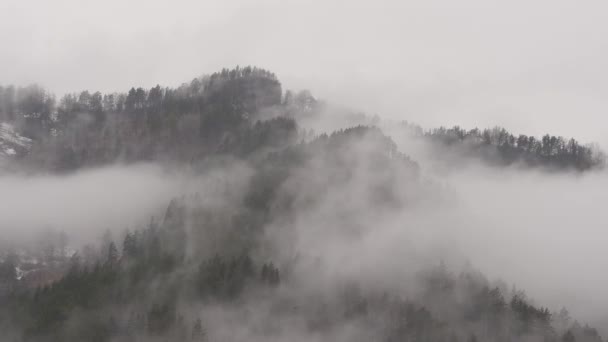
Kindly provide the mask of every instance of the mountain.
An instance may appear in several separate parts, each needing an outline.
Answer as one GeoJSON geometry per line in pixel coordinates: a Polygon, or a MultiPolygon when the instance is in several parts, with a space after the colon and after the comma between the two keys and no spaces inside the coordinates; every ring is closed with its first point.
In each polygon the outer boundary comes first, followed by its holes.
{"type": "MultiPolygon", "coordinates": [[[[597,330],[571,319],[566,309],[556,313],[501,280],[490,280],[471,265],[447,265],[429,251],[420,251],[415,239],[430,226],[428,218],[446,215],[458,199],[425,173],[422,162],[402,152],[393,139],[377,126],[356,124],[327,133],[312,133],[305,124],[327,115],[332,110],[307,92],[285,93],[273,72],[247,67],[221,71],[175,88],[133,88],[124,93],[107,94],[84,92],[64,96],[56,105],[48,93],[35,87],[33,95],[16,97],[33,103],[2,104],[0,108],[22,108],[3,117],[21,117],[20,134],[8,124],[1,124],[0,137],[5,154],[23,156],[10,162],[26,170],[65,173],[117,163],[154,162],[187,172],[197,183],[169,201],[165,210],[116,238],[109,232],[98,243],[85,245],[78,253],[69,252],[64,234],[47,235],[25,253],[14,253],[14,246],[0,249],[0,328],[9,341],[385,341],[603,341],[597,330]],[[382,243],[410,233],[412,242],[391,251],[382,243]],[[22,277],[24,269],[35,270],[30,277],[22,277]]],[[[503,168],[524,160],[524,167],[586,172],[603,166],[603,160],[588,159],[590,148],[555,138],[517,141],[506,130],[466,131],[455,128],[416,133],[412,136],[429,144],[436,159],[452,156],[446,167],[479,162],[503,168]]],[[[369,120],[350,112],[348,122],[369,120]]],[[[84,215],[67,210],[65,215],[84,215]]]]}

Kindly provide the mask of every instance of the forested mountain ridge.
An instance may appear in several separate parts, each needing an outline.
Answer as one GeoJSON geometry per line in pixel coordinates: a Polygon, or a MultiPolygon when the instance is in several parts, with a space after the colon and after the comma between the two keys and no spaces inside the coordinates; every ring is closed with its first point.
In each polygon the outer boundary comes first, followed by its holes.
{"type": "MultiPolygon", "coordinates": [[[[127,232],[118,240],[108,234],[98,246],[89,246],[71,256],[65,252],[48,254],[41,263],[65,274],[59,281],[29,289],[10,271],[20,260],[19,255],[5,255],[2,264],[4,284],[10,287],[1,298],[0,323],[14,341],[136,341],[140,340],[205,341],[235,338],[231,333],[233,328],[213,319],[219,305],[223,319],[235,319],[253,309],[255,320],[242,323],[250,336],[288,340],[296,334],[319,335],[331,340],[370,340],[458,341],[489,340],[601,341],[596,330],[571,320],[567,312],[551,313],[548,309],[534,305],[523,293],[490,281],[471,268],[455,273],[441,264],[423,270],[415,276],[416,291],[408,296],[360,285],[353,279],[329,291],[319,288],[308,294],[299,294],[298,275],[304,254],[293,260],[271,252],[280,247],[289,252],[292,241],[283,237],[303,233],[297,225],[300,220],[332,235],[345,229],[351,232],[355,223],[367,224],[361,216],[345,217],[345,213],[365,207],[375,215],[385,216],[415,206],[420,200],[413,195],[428,185],[419,182],[417,164],[397,152],[393,143],[377,129],[357,126],[267,155],[267,159],[254,161],[254,172],[247,180],[241,194],[230,201],[214,202],[219,193],[193,194],[172,200],[160,220],[154,219],[144,228],[127,232]],[[328,196],[334,196],[343,191],[359,194],[361,202],[323,208],[328,196]],[[356,338],[344,328],[352,325],[363,327],[356,338]],[[281,238],[269,241],[267,233],[275,234],[276,224],[280,226],[281,238]],[[374,175],[365,185],[361,181],[361,172],[374,175]],[[398,182],[406,177],[407,191],[398,182]]],[[[241,187],[228,180],[220,189],[241,187]]]]}
{"type": "Polygon", "coordinates": [[[513,165],[520,165],[526,167],[536,167],[554,170],[563,170],[568,169],[582,171],[603,168],[606,162],[605,153],[596,145],[590,144],[582,145],[574,138],[567,139],[563,137],[546,134],[540,138],[521,134],[517,136],[500,127],[481,130],[477,128],[467,130],[457,126],[450,128],[441,127],[425,131],[417,125],[404,122],[400,125],[408,136],[423,140],[430,143],[430,154],[437,159],[442,159],[447,164],[466,164],[468,160],[473,159],[481,160],[489,165],[502,167],[513,165]]]}
{"type": "MultiPolygon", "coordinates": [[[[53,94],[36,85],[20,88],[12,86],[0,87],[0,121],[15,127],[20,134],[34,140],[31,150],[22,161],[36,168],[69,171],[84,166],[104,165],[110,163],[166,159],[177,161],[193,161],[213,153],[233,153],[242,156],[259,149],[276,148],[300,140],[310,138],[310,132],[298,131],[298,122],[327,115],[324,103],[318,101],[307,91],[283,93],[280,82],[272,72],[253,67],[236,68],[197,78],[177,88],[164,88],[157,86],[150,89],[132,88],[126,93],[103,94],[99,92],[84,91],[79,94],[68,94],[57,100],[53,94]]],[[[596,147],[579,144],[576,140],[548,135],[539,138],[523,135],[516,136],[501,128],[464,130],[459,127],[435,129],[424,131],[418,126],[404,123],[403,127],[408,134],[424,138],[434,146],[436,155],[455,164],[462,163],[473,157],[493,165],[504,166],[518,163],[531,167],[585,170],[604,166],[605,155],[596,147]]],[[[366,120],[365,116],[351,113],[351,124],[375,124],[378,120],[366,120]]],[[[19,156],[25,155],[26,150],[22,150],[19,156]]]]}
{"type": "MultiPolygon", "coordinates": [[[[565,309],[554,313],[501,281],[491,281],[471,267],[451,269],[439,261],[410,270],[408,260],[379,259],[370,266],[376,271],[368,280],[357,260],[368,252],[357,242],[381,231],[392,224],[403,229],[419,209],[439,215],[446,204],[441,188],[423,176],[419,163],[401,152],[393,140],[377,127],[349,126],[326,135],[307,132],[299,126],[299,119],[325,115],[323,105],[306,92],[284,94],[274,73],[250,67],[222,71],[176,88],[134,88],[124,94],[83,93],[64,97],[56,103],[53,96],[38,87],[3,88],[1,116],[34,142],[31,150],[10,161],[27,168],[68,171],[120,162],[150,161],[193,166],[198,179],[209,179],[213,186],[176,197],[147,224],[117,235],[123,226],[106,233],[101,242],[69,253],[63,236],[45,240],[47,248],[34,258],[9,249],[0,251],[0,328],[6,341],[370,341],[603,341],[596,330],[573,320],[565,309]],[[39,280],[21,273],[25,268],[53,272],[39,280]]],[[[586,170],[602,165],[589,160],[587,147],[550,138],[517,143],[505,130],[467,131],[453,128],[420,133],[416,136],[459,150],[442,149],[440,153],[464,153],[498,165],[509,165],[522,158],[531,166],[586,170]],[[494,149],[490,158],[486,156],[488,146],[494,149]]]]}
{"type": "Polygon", "coordinates": [[[23,162],[54,170],[73,170],[79,167],[101,165],[120,161],[127,162],[162,159],[188,161],[213,152],[230,150],[236,153],[245,153],[239,150],[255,149],[257,145],[283,143],[279,141],[253,141],[253,139],[288,139],[289,131],[295,131],[295,125],[284,119],[272,120],[255,125],[262,109],[272,112],[275,106],[281,106],[281,86],[273,74],[261,69],[247,67],[227,70],[194,80],[175,89],[157,86],[149,90],[134,87],[126,93],[112,94],[91,93],[84,91],[79,94],[69,94],[56,101],[54,96],[36,85],[24,88],[7,87],[0,89],[2,99],[0,117],[18,127],[22,133],[36,141],[31,151],[23,162]]]}

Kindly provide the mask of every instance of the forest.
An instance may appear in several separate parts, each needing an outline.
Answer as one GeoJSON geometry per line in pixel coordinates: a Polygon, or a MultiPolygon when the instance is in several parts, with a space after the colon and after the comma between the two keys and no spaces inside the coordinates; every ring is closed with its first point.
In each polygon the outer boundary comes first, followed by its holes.
{"type": "MultiPolygon", "coordinates": [[[[357,248],[341,248],[388,222],[402,223],[411,214],[448,207],[452,198],[425,174],[424,164],[401,151],[394,139],[369,117],[348,112],[352,125],[330,132],[315,132],[305,123],[330,114],[332,108],[306,91],[284,91],[275,73],[255,67],[237,67],[196,78],[176,88],[156,86],[150,89],[134,87],[123,93],[82,92],[58,97],[40,86],[0,86],[0,146],[0,168],[2,173],[52,174],[67,175],[87,169],[117,164],[156,163],[170,169],[189,169],[200,180],[219,174],[211,188],[195,189],[167,201],[164,209],[136,228],[112,227],[97,241],[74,247],[64,232],[49,233],[37,247],[0,246],[0,341],[442,341],[446,342],[503,341],[604,341],[598,330],[571,317],[567,309],[554,309],[535,301],[522,290],[485,276],[473,266],[455,268],[438,259],[407,269],[407,265],[387,269],[384,280],[365,276],[347,261],[359,259],[357,248]]],[[[424,129],[413,123],[401,122],[398,133],[425,144],[433,159],[452,169],[479,162],[491,168],[529,168],[558,173],[594,172],[605,167],[605,154],[594,145],[549,134],[539,137],[511,133],[500,127],[485,129],[442,128],[424,129]]]]}

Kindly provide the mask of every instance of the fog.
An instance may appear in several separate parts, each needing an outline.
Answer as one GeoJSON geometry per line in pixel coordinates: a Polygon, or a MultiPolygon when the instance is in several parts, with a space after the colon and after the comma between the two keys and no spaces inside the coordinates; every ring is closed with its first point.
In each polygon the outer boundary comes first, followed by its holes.
{"type": "MultiPolygon", "coordinates": [[[[290,283],[282,290],[295,292],[299,298],[321,293],[329,296],[349,282],[355,282],[365,291],[385,291],[415,298],[421,290],[417,282],[420,272],[434,265],[444,264],[455,273],[471,268],[480,270],[494,283],[523,290],[536,304],[546,306],[555,313],[565,306],[578,321],[596,326],[602,334],[606,334],[608,296],[604,290],[608,263],[603,256],[608,237],[604,231],[607,216],[603,209],[608,196],[603,190],[608,184],[608,175],[603,171],[585,173],[556,173],[516,167],[502,169],[472,162],[463,168],[439,173],[426,169],[424,186],[408,182],[407,174],[392,180],[390,172],[379,176],[366,156],[370,142],[363,139],[345,154],[355,159],[352,168],[353,176],[347,183],[330,183],[332,171],[325,163],[314,161],[290,177],[283,186],[282,192],[296,195],[296,217],[283,218],[277,211],[278,218],[265,229],[270,248],[264,254],[293,267],[290,283]],[[375,198],[370,190],[379,179],[388,180],[400,198],[416,198],[415,206],[407,205],[395,210],[375,198]]],[[[249,298],[248,308],[255,308],[256,316],[236,309],[214,308],[202,310],[207,321],[238,320],[246,323],[238,329],[226,329],[220,324],[215,336],[240,340],[245,336],[256,336],[266,320],[277,321],[276,339],[333,340],[366,339],[362,326],[339,326],[328,335],[310,336],[299,316],[276,317],[263,301],[249,298]]],[[[423,169],[428,160],[418,159],[423,169]]]]}
{"type": "Polygon", "coordinates": [[[607,278],[602,270],[608,266],[603,250],[608,240],[604,225],[608,217],[604,209],[607,198],[604,190],[608,184],[608,173],[604,170],[586,173],[570,172],[560,173],[531,169],[517,165],[505,168],[490,167],[478,161],[472,161],[460,167],[445,167],[442,160],[433,154],[438,152],[423,141],[404,137],[403,133],[387,122],[384,127],[398,144],[399,148],[419,161],[428,177],[442,185],[455,196],[456,206],[442,212],[443,218],[432,215],[436,221],[431,227],[437,229],[434,241],[456,261],[466,260],[489,276],[502,279],[528,292],[532,297],[556,310],[564,306],[583,320],[595,324],[605,335],[608,318],[608,296],[602,288],[607,278]]]}
{"type": "MultiPolygon", "coordinates": [[[[354,178],[346,185],[333,185],[323,190],[328,194],[311,209],[302,209],[296,222],[295,247],[285,249],[290,253],[297,251],[299,260],[309,260],[300,265],[305,269],[301,281],[319,287],[355,279],[365,287],[403,292],[411,296],[416,287],[414,280],[416,273],[430,266],[443,263],[456,272],[470,266],[481,271],[493,281],[502,281],[526,292],[537,304],[548,306],[553,312],[565,307],[579,320],[593,325],[606,335],[608,296],[604,285],[608,279],[604,271],[608,266],[604,250],[608,242],[608,235],[605,231],[608,175],[605,171],[585,173],[553,173],[514,166],[506,169],[485,166],[475,161],[460,169],[437,172],[428,167],[434,161],[428,160],[424,144],[409,141],[400,143],[399,149],[417,156],[425,178],[433,186],[419,188],[402,180],[392,183],[399,194],[424,200],[413,208],[407,206],[398,212],[386,211],[367,192],[370,182],[380,176],[366,169],[365,149],[357,148],[358,161],[354,178]]],[[[314,168],[303,172],[322,180],[329,172],[314,168]]],[[[308,180],[305,189],[292,190],[306,198],[306,193],[318,191],[308,180]]],[[[274,238],[281,235],[281,225],[268,234],[274,238]]]]}
{"type": "MultiPolygon", "coordinates": [[[[608,300],[606,268],[608,175],[604,170],[582,173],[537,171],[519,167],[496,168],[474,161],[455,169],[437,170],[425,144],[402,138],[390,126],[403,119],[429,127],[460,125],[467,128],[502,126],[516,134],[573,136],[583,142],[597,142],[606,150],[608,56],[606,2],[557,0],[511,1],[342,1],[228,0],[162,2],[109,0],[101,2],[77,0],[40,1],[0,0],[0,85],[39,83],[59,95],[82,90],[124,91],[134,86],[175,86],[201,75],[237,65],[258,65],[276,73],[284,89],[310,89],[314,96],[331,104],[320,119],[301,123],[319,133],[347,127],[353,123],[331,118],[332,112],[360,111],[384,118],[381,127],[393,137],[399,149],[420,164],[422,186],[397,176],[396,170],[369,172],[366,141],[354,147],[353,178],[347,184],[332,184],[325,164],[313,161],[290,176],[280,189],[284,196],[293,195],[297,214],[286,218],[279,211],[265,228],[261,256],[293,267],[292,282],[280,291],[300,291],[302,295],[356,279],[365,287],[415,295],[416,284],[407,286],[423,268],[445,262],[453,271],[472,266],[492,278],[523,289],[536,303],[557,311],[565,305],[578,320],[592,324],[608,335],[608,300]],[[368,190],[379,179],[394,185],[398,200],[417,205],[385,211],[368,190]],[[320,193],[325,196],[313,205],[308,202],[320,193]]],[[[65,174],[0,174],[0,242],[21,241],[48,229],[66,232],[75,246],[97,239],[108,229],[121,234],[124,230],[144,227],[151,217],[163,217],[170,199],[200,191],[209,210],[219,216],[218,225],[231,219],[253,172],[246,164],[215,165],[212,173],[198,174],[155,164],[112,165],[65,174]]],[[[294,331],[278,334],[277,340],[323,340],[328,336],[308,336],[304,323],[281,317],[294,331]]],[[[232,331],[222,324],[215,337],[243,340],[265,316],[247,317],[248,326],[232,331]]],[[[202,315],[210,322],[242,320],[241,311],[219,307],[206,308],[202,315]]],[[[346,341],[361,333],[360,327],[342,326],[330,338],[346,341]]],[[[201,240],[190,239],[188,249],[200,248],[201,240]]],[[[255,306],[270,317],[272,311],[256,301],[255,306]]],[[[208,248],[221,248],[205,241],[208,248]]]]}
{"type": "Polygon", "coordinates": [[[600,327],[605,327],[607,317],[608,297],[603,285],[607,279],[604,271],[608,265],[604,251],[608,238],[605,228],[606,219],[605,204],[608,196],[604,190],[608,184],[608,176],[605,172],[585,175],[551,175],[530,171],[500,171],[475,168],[452,176],[449,180],[459,195],[465,211],[470,214],[455,238],[459,240],[459,245],[474,265],[488,275],[497,276],[514,283],[539,301],[553,306],[554,311],[561,306],[568,307],[573,314],[600,327]]]}
{"type": "Polygon", "coordinates": [[[34,235],[49,230],[67,233],[74,248],[80,248],[82,243],[96,242],[107,229],[120,234],[123,230],[137,228],[147,223],[152,216],[159,217],[172,197],[182,194],[186,188],[186,178],[151,164],[141,164],[128,166],[111,166],[77,172],[65,175],[0,175],[0,186],[3,200],[0,209],[0,234],[3,241],[18,240],[26,240],[34,235]]]}
{"type": "MultiPolygon", "coordinates": [[[[353,280],[365,289],[397,292],[414,297],[419,289],[415,281],[418,272],[443,262],[455,272],[468,267],[479,269],[490,278],[524,290],[537,303],[553,310],[566,306],[578,320],[596,325],[604,333],[608,296],[604,290],[607,261],[602,257],[608,238],[604,231],[607,175],[604,171],[581,173],[546,172],[516,167],[506,168],[489,167],[474,161],[448,172],[434,172],[423,144],[398,140],[398,149],[416,157],[422,171],[422,183],[412,181],[406,169],[377,169],[369,155],[376,143],[365,137],[351,145],[345,155],[353,175],[346,183],[331,182],[333,169],[324,161],[315,159],[289,176],[281,188],[282,194],[295,196],[295,217],[283,217],[281,212],[282,196],[278,197],[274,221],[265,228],[266,251],[261,250],[262,256],[293,266],[292,280],[284,290],[296,292],[298,297],[331,291],[353,280]],[[373,187],[389,183],[403,207],[394,207],[376,197],[373,187]]],[[[116,232],[143,227],[152,216],[162,219],[171,198],[200,191],[203,206],[218,214],[225,211],[229,217],[237,209],[252,173],[245,163],[231,162],[212,165],[211,171],[197,174],[153,164],[117,165],[79,171],[63,175],[24,175],[4,174],[0,178],[4,201],[0,211],[0,224],[3,240],[20,239],[48,228],[65,231],[76,244],[98,239],[107,228],[116,232]]],[[[258,315],[252,315],[235,308],[205,308],[202,312],[208,323],[223,320],[246,320],[242,330],[227,329],[222,325],[212,332],[215,337],[229,336],[240,341],[273,313],[255,298],[249,298],[258,315]]],[[[285,330],[276,335],[277,340],[295,338],[323,340],[329,336],[309,336],[300,316],[280,318],[285,330]]],[[[334,341],[347,340],[360,333],[361,326],[338,326],[329,335],[334,341]]],[[[211,248],[213,243],[208,243],[188,248],[211,248]]]]}

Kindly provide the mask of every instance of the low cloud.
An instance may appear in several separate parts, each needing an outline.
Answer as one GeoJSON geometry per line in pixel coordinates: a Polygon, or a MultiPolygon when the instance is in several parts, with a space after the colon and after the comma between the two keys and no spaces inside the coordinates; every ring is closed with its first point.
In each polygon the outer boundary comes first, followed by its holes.
{"type": "Polygon", "coordinates": [[[100,236],[107,228],[113,231],[137,227],[162,212],[171,198],[184,191],[186,182],[181,176],[172,174],[158,166],[150,164],[139,164],[128,166],[112,166],[82,171],[66,175],[9,175],[5,174],[0,176],[0,188],[2,192],[3,203],[0,207],[0,235],[3,240],[21,240],[29,238],[32,234],[46,230],[65,231],[73,242],[83,242],[100,236]]]}

